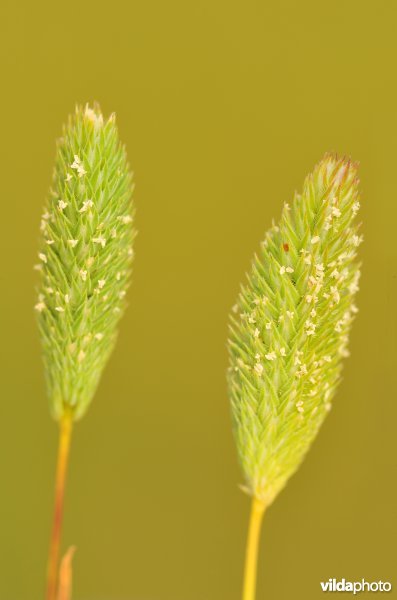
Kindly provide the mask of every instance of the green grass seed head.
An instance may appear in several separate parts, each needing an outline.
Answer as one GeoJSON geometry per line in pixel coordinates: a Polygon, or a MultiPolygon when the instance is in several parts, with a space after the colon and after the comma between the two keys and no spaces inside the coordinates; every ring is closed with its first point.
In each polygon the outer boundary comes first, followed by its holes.
{"type": "Polygon", "coordinates": [[[55,166],[51,189],[41,221],[41,240],[39,254],[40,289],[36,305],[43,349],[48,391],[53,415],[58,421],[66,410],[71,410],[76,420],[86,412],[95,391],[104,366],[114,346],[117,324],[125,308],[125,296],[129,281],[133,255],[132,244],[134,238],[132,196],[132,174],[128,165],[125,149],[120,143],[114,115],[105,121],[99,107],[76,107],[75,114],[70,118],[57,145],[55,166]]]}
{"type": "Polygon", "coordinates": [[[279,225],[272,227],[265,237],[231,315],[229,347],[230,362],[228,380],[235,437],[240,462],[244,473],[246,491],[268,506],[299,466],[331,407],[331,403],[341,376],[342,359],[346,356],[349,332],[357,309],[354,303],[360,273],[356,251],[362,240],[355,222],[359,204],[357,166],[348,160],[327,154],[305,181],[302,194],[296,195],[291,206],[285,204],[279,225]]]}

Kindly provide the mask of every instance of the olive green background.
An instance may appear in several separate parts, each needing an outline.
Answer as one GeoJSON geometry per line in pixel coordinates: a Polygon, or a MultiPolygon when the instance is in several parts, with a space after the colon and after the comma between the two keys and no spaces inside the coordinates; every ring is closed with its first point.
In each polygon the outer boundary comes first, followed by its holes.
{"type": "Polygon", "coordinates": [[[33,306],[39,221],[52,170],[55,137],[76,102],[98,100],[106,114],[114,110],[136,175],[137,238],[134,280],[116,348],[88,416],[76,427],[67,493],[64,546],[76,543],[74,600],[235,600],[239,599],[249,502],[237,487],[241,480],[231,435],[225,382],[227,315],[252,256],[266,230],[325,151],[334,150],[360,160],[362,185],[363,275],[356,322],[342,384],[333,409],[305,463],[266,515],[260,559],[258,600],[322,599],[319,581],[331,578],[393,580],[396,549],[396,424],[397,150],[397,5],[391,1],[283,1],[187,0],[113,2],[27,2],[4,2],[0,22],[1,283],[0,522],[0,600],[38,600],[42,599],[52,504],[57,429],[49,417],[33,306]]]}

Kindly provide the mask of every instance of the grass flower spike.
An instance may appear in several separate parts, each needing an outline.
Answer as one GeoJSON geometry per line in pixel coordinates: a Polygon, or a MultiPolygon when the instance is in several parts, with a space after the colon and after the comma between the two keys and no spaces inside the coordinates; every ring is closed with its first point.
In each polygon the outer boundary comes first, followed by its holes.
{"type": "Polygon", "coordinates": [[[101,374],[115,343],[117,325],[123,312],[133,256],[132,244],[134,236],[132,202],[132,175],[129,169],[125,150],[119,140],[114,115],[105,121],[98,106],[88,107],[78,107],[65,128],[57,145],[56,160],[51,190],[41,222],[41,243],[38,255],[41,284],[36,305],[43,348],[46,379],[52,414],[59,423],[61,432],[57,476],[57,489],[52,548],[50,558],[48,600],[54,599],[61,523],[63,490],[72,423],[84,415],[96,390],[101,374]]]}
{"type": "Polygon", "coordinates": [[[251,522],[247,548],[244,600],[253,600],[255,593],[257,547],[263,513],[298,468],[332,405],[332,400],[341,377],[342,358],[348,355],[348,335],[357,309],[354,303],[360,273],[356,250],[361,242],[355,217],[359,209],[357,166],[348,160],[327,154],[305,181],[302,194],[296,195],[291,206],[285,204],[279,225],[274,225],[266,235],[231,316],[229,348],[230,360],[228,380],[236,445],[245,480],[244,489],[253,498],[251,522]]]}
{"type": "Polygon", "coordinates": [[[41,279],[40,293],[36,307],[39,318],[49,396],[53,415],[59,421],[68,410],[76,420],[85,413],[96,389],[102,370],[112,350],[116,335],[116,326],[124,309],[132,259],[133,217],[131,202],[131,177],[124,148],[119,141],[114,115],[105,122],[98,107],[93,108],[78,109],[65,128],[62,137],[58,142],[52,188],[41,223],[42,240],[39,255],[41,279]]]}

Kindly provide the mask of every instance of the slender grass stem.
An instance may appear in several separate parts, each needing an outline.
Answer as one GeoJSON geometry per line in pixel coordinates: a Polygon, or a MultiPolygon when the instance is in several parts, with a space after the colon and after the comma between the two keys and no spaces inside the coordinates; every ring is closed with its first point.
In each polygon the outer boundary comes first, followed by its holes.
{"type": "Polygon", "coordinates": [[[47,600],[56,600],[59,556],[62,526],[65,485],[71,439],[72,427],[73,420],[71,412],[65,412],[60,422],[59,438],[58,455],[56,471],[55,500],[52,530],[48,562],[47,587],[47,600]]]}
{"type": "Polygon", "coordinates": [[[262,521],[265,510],[265,506],[261,501],[254,497],[253,497],[252,501],[249,527],[246,550],[246,556],[243,591],[243,600],[255,600],[257,568],[259,544],[262,521]]]}

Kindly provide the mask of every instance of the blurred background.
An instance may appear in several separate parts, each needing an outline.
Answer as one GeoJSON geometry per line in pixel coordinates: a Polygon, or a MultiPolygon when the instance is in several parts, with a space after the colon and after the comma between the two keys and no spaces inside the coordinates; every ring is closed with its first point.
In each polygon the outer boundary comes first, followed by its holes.
{"type": "Polygon", "coordinates": [[[55,140],[75,102],[99,101],[106,115],[114,110],[136,177],[137,237],[134,279],[117,346],[90,411],[75,429],[67,494],[63,548],[76,543],[74,600],[239,600],[249,501],[238,488],[241,479],[232,438],[225,382],[227,315],[263,234],[314,165],[328,149],[350,155],[362,165],[363,272],[359,307],[342,384],[332,411],[303,466],[265,517],[259,572],[258,600],[321,599],[320,581],[335,578],[393,581],[396,537],[396,359],[397,215],[396,189],[397,135],[396,3],[353,0],[347,2],[230,0],[101,2],[5,1],[0,19],[1,141],[1,277],[0,528],[0,600],[42,600],[52,507],[57,429],[49,417],[37,331],[33,310],[39,220],[53,165],[55,140]]]}

